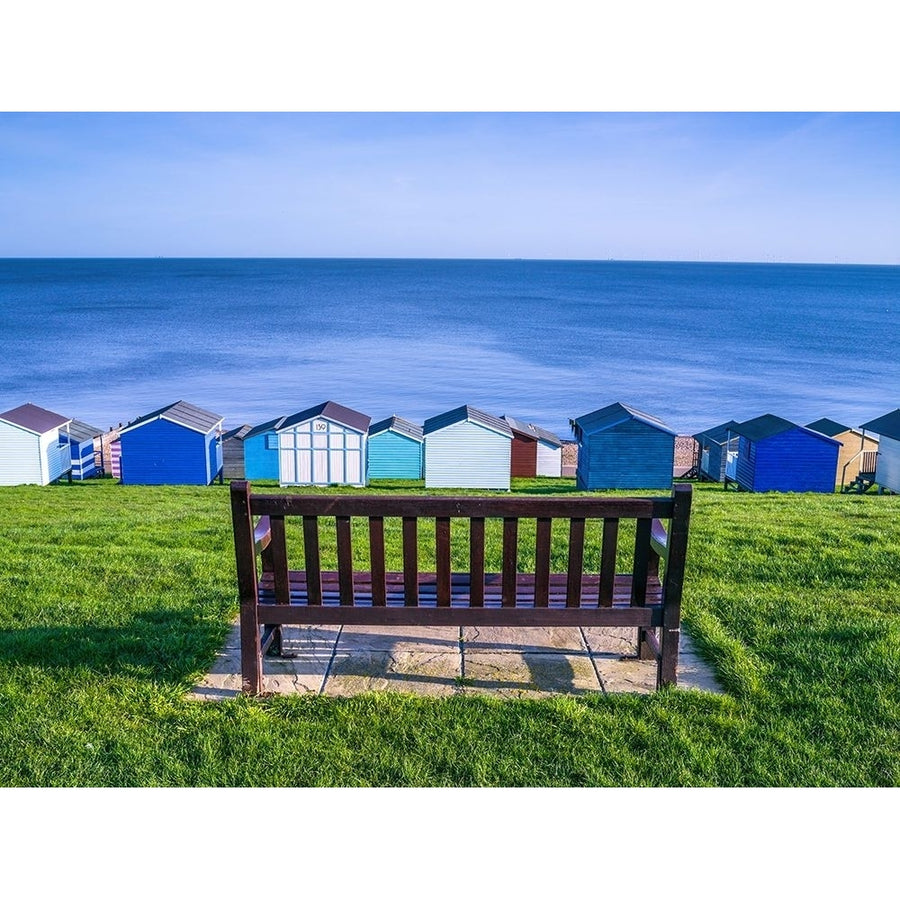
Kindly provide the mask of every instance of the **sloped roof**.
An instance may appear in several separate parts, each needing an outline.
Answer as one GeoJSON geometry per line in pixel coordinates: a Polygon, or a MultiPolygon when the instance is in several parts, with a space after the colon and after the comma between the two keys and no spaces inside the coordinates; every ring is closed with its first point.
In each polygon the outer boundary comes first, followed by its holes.
{"type": "Polygon", "coordinates": [[[245,439],[248,433],[251,431],[252,427],[248,424],[243,425],[230,430],[223,434],[222,439],[225,440],[233,438],[240,440],[245,439]]]}
{"type": "Polygon", "coordinates": [[[754,442],[766,439],[789,430],[797,429],[817,438],[840,446],[840,442],[820,432],[810,429],[774,415],[766,414],[736,425],[731,428],[732,433],[739,434],[754,442]]]}
{"type": "Polygon", "coordinates": [[[392,416],[372,425],[369,429],[369,435],[373,436],[380,433],[392,430],[420,442],[424,439],[424,435],[423,428],[398,416],[392,416]]]}
{"type": "Polygon", "coordinates": [[[0,414],[0,420],[37,434],[42,434],[55,429],[71,421],[70,419],[30,403],[26,403],[0,414]]]}
{"type": "Polygon", "coordinates": [[[572,425],[579,427],[583,433],[595,433],[616,426],[632,418],[677,437],[677,433],[661,420],[655,417],[629,406],[617,402],[580,417],[572,421],[572,425]]]}
{"type": "Polygon", "coordinates": [[[831,437],[853,430],[853,429],[828,418],[821,418],[804,426],[809,429],[831,437]]]}
{"type": "Polygon", "coordinates": [[[870,421],[860,426],[864,430],[873,432],[889,439],[900,440],[900,407],[898,409],[870,421]]]}
{"type": "Polygon", "coordinates": [[[68,426],[67,431],[71,439],[77,443],[82,443],[100,436],[104,433],[103,429],[92,426],[79,420],[72,420],[68,426]]]}
{"type": "Polygon", "coordinates": [[[512,432],[509,426],[504,420],[470,406],[465,405],[427,419],[424,423],[423,430],[425,435],[460,422],[469,421],[481,425],[512,439],[512,432]]]}
{"type": "Polygon", "coordinates": [[[183,401],[179,401],[140,417],[121,429],[120,434],[132,430],[157,419],[163,419],[203,434],[207,434],[223,421],[223,417],[183,401]]]}
{"type": "Polygon", "coordinates": [[[724,444],[727,439],[729,430],[734,432],[734,426],[739,424],[734,420],[731,420],[718,426],[706,430],[693,435],[695,440],[700,441],[707,438],[711,443],[724,444]]]}
{"type": "Polygon", "coordinates": [[[320,416],[347,426],[363,433],[367,432],[371,421],[370,417],[331,401],[327,401],[290,416],[286,418],[276,430],[280,431],[320,416]]]}
{"type": "Polygon", "coordinates": [[[508,423],[512,431],[530,438],[551,444],[556,447],[562,447],[562,442],[557,436],[550,432],[531,423],[526,423],[505,414],[502,418],[508,423]]]}
{"type": "Polygon", "coordinates": [[[281,416],[251,428],[244,436],[245,440],[265,432],[278,430],[284,422],[287,416],[281,416]]]}

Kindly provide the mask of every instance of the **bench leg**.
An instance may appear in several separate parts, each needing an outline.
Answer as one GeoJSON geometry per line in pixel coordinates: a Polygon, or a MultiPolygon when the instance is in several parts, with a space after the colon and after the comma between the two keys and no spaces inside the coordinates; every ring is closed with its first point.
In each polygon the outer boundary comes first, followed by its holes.
{"type": "Polygon", "coordinates": [[[259,624],[257,618],[254,605],[242,607],[240,624],[241,638],[241,653],[242,689],[244,693],[254,695],[260,693],[263,683],[261,650],[259,624]]]}
{"type": "Polygon", "coordinates": [[[671,628],[661,627],[661,650],[659,661],[657,687],[661,688],[665,685],[677,686],[677,670],[680,635],[680,628],[671,628]]]}
{"type": "Polygon", "coordinates": [[[638,658],[644,660],[658,660],[658,654],[656,646],[655,634],[649,629],[639,627],[637,630],[637,638],[638,658]]]}

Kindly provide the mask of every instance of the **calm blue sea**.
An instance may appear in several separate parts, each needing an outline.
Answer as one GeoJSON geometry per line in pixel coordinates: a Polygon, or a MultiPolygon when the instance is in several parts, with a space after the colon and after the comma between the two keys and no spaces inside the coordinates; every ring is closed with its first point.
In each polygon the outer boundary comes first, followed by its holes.
{"type": "Polygon", "coordinates": [[[900,406],[900,267],[700,263],[413,260],[86,259],[82,260],[0,260],[0,410],[29,401],[101,427],[123,422],[180,398],[226,416],[226,425],[253,424],[330,399],[380,419],[394,413],[417,422],[463,403],[532,421],[569,438],[568,420],[617,400],[657,416],[682,433],[770,412],[801,423],[827,416],[853,426],[900,406]]]}

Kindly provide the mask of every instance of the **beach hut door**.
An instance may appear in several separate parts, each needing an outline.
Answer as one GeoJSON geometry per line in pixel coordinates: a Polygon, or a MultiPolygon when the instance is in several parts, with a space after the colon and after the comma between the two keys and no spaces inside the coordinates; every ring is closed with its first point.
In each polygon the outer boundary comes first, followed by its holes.
{"type": "Polygon", "coordinates": [[[738,451],[734,450],[727,450],[726,473],[726,477],[732,480],[736,480],[737,470],[738,451]]]}

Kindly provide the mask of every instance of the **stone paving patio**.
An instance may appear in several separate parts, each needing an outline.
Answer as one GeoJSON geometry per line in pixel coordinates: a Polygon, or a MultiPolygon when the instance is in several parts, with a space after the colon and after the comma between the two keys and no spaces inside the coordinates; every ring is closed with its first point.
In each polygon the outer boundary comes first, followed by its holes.
{"type": "MultiPolygon", "coordinates": [[[[390,690],[434,696],[470,693],[515,697],[539,697],[562,693],[620,692],[649,693],[655,689],[656,663],[636,659],[635,628],[511,628],[447,627],[285,626],[284,649],[292,658],[267,658],[265,662],[265,691],[279,693],[318,693],[340,697],[371,690],[390,690]]],[[[209,674],[195,687],[190,696],[208,701],[238,696],[241,688],[239,630],[235,625],[209,674]]],[[[678,672],[678,687],[723,693],[709,668],[697,655],[687,635],[683,633],[678,672]]]]}

